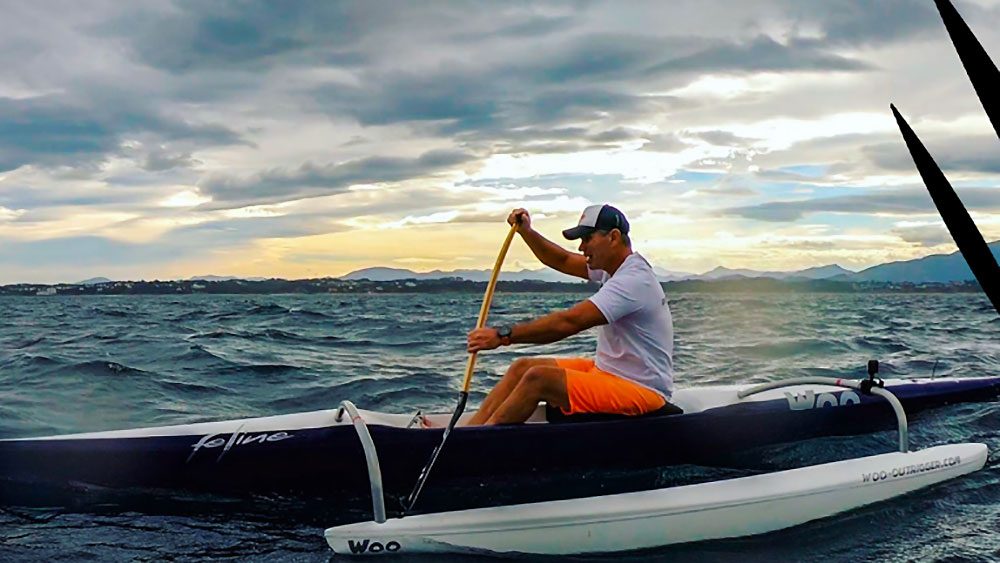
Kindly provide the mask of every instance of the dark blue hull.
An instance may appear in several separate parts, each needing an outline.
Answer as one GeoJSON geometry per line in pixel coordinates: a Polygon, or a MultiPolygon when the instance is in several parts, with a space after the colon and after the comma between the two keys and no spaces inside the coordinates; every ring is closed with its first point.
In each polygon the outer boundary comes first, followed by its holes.
{"type": "MultiPolygon", "coordinates": [[[[827,436],[860,434],[895,428],[895,420],[888,403],[877,397],[861,396],[859,403],[794,410],[786,399],[742,403],[681,415],[613,421],[464,428],[454,430],[427,486],[445,486],[458,480],[523,478],[561,472],[650,468],[682,464],[710,465],[737,452],[761,446],[827,436]]],[[[308,429],[292,428],[269,434],[273,439],[240,436],[226,449],[232,435],[188,435],[122,438],[0,441],[0,480],[6,487],[40,484],[86,484],[119,488],[147,488],[241,494],[271,493],[330,498],[363,498],[368,493],[368,478],[362,448],[352,425],[308,429]]],[[[432,449],[440,442],[442,429],[409,429],[374,425],[370,429],[378,450],[387,496],[406,495],[432,449]]],[[[929,408],[957,403],[996,400],[1000,394],[1000,377],[896,385],[891,388],[910,415],[929,408]]]]}

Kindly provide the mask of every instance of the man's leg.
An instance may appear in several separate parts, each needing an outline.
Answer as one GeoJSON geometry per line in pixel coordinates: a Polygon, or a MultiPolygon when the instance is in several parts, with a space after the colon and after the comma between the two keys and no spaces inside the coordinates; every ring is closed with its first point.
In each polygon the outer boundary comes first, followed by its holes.
{"type": "Polygon", "coordinates": [[[556,360],[548,358],[519,358],[513,362],[501,380],[490,392],[475,415],[470,419],[467,425],[480,425],[484,424],[517,386],[524,374],[531,368],[537,366],[557,366],[556,360]]]}
{"type": "Polygon", "coordinates": [[[569,410],[569,400],[566,382],[566,370],[553,365],[535,365],[524,372],[515,388],[488,419],[486,424],[508,424],[525,422],[531,415],[540,400],[545,400],[548,404],[569,410]]]}

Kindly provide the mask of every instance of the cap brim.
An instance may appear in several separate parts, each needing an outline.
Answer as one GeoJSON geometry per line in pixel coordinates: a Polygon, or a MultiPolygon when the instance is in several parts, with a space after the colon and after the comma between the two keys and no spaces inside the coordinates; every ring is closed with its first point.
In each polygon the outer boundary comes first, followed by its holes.
{"type": "Polygon", "coordinates": [[[597,230],[596,228],[578,225],[578,226],[562,231],[564,237],[569,240],[574,240],[579,239],[586,235],[591,233],[597,230]]]}

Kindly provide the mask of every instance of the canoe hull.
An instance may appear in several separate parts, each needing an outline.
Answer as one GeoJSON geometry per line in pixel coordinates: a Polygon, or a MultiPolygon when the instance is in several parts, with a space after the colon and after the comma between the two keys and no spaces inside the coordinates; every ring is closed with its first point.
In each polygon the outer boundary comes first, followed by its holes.
{"type": "MultiPolygon", "coordinates": [[[[336,410],[291,415],[157,428],[0,441],[0,483],[81,483],[114,488],[129,487],[245,494],[268,493],[317,495],[326,498],[367,500],[368,478],[360,441],[348,420],[335,421],[336,410]]],[[[712,464],[734,453],[765,445],[836,435],[853,435],[894,428],[892,411],[882,399],[818,387],[810,398],[807,392],[773,393],[757,401],[732,401],[738,387],[729,385],[712,391],[690,390],[684,415],[616,421],[561,424],[530,424],[499,427],[456,428],[438,462],[428,485],[445,486],[456,480],[515,478],[564,471],[650,468],[682,464],[712,464]]],[[[442,428],[405,428],[406,416],[364,412],[379,454],[387,497],[407,494],[431,450],[440,442],[442,428]]],[[[919,382],[903,381],[890,386],[911,415],[924,409],[961,402],[995,400],[1000,392],[1000,377],[919,382]]]]}

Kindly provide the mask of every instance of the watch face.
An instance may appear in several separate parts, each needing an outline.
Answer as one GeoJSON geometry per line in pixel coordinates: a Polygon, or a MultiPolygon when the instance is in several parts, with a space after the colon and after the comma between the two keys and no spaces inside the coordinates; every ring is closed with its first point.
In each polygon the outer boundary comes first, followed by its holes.
{"type": "Polygon", "coordinates": [[[502,326],[497,329],[497,333],[499,337],[504,338],[509,337],[512,332],[512,328],[509,326],[502,326]]]}

